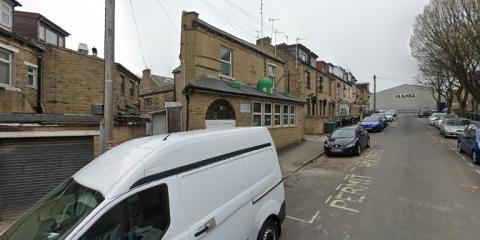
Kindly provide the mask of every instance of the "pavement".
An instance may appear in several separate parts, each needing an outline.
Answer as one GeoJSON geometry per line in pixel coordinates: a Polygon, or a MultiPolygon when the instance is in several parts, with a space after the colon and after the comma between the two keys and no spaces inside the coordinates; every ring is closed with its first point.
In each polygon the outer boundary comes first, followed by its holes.
{"type": "MultiPolygon", "coordinates": [[[[478,230],[480,218],[480,167],[471,163],[470,157],[456,152],[456,139],[443,139],[435,128],[428,126],[425,119],[419,119],[412,115],[400,115],[384,132],[371,134],[371,148],[365,149],[360,157],[320,157],[285,181],[287,217],[283,225],[281,240],[292,239],[298,240],[307,239],[474,239],[479,239],[478,230]]],[[[307,139],[301,144],[279,152],[279,158],[285,173],[323,151],[321,137],[307,139]]]]}

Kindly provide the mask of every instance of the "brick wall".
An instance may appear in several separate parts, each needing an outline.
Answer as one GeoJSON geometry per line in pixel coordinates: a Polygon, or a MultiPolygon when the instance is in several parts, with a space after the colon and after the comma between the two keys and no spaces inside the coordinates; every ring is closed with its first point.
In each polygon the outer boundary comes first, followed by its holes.
{"type": "MultiPolygon", "coordinates": [[[[43,103],[47,113],[91,114],[91,108],[92,104],[103,104],[104,86],[104,63],[103,59],[97,57],[84,55],[72,50],[50,46],[48,50],[44,52],[44,62],[42,70],[43,74],[43,103]]],[[[117,68],[114,73],[114,116],[126,110],[126,105],[134,106],[138,103],[138,81],[117,68]],[[133,96],[129,95],[129,88],[132,84],[132,80],[136,84],[133,96]],[[120,86],[122,81],[122,76],[125,77],[125,92],[121,92],[120,86]]]]}
{"type": "MultiPolygon", "coordinates": [[[[269,102],[273,104],[275,103],[282,104],[290,104],[285,102],[265,100],[265,101],[243,97],[223,96],[217,94],[201,93],[196,92],[190,95],[189,114],[189,130],[204,129],[205,127],[205,123],[206,113],[210,104],[219,99],[227,100],[232,106],[234,110],[236,119],[236,126],[243,127],[252,126],[252,112],[244,113],[240,112],[240,104],[250,104],[254,101],[269,102]]],[[[290,144],[300,142],[304,137],[304,133],[303,126],[304,128],[303,104],[295,104],[297,115],[297,122],[296,126],[280,127],[269,127],[270,132],[277,148],[282,148],[290,144]]]]}
{"type": "Polygon", "coordinates": [[[146,130],[145,125],[142,125],[139,124],[135,125],[116,125],[113,129],[113,140],[109,143],[113,146],[119,145],[120,144],[131,139],[142,137],[146,136],[146,130]]]}
{"type": "Polygon", "coordinates": [[[311,134],[315,135],[324,134],[324,124],[327,120],[328,122],[328,117],[314,116],[305,116],[305,134],[311,134]]]}
{"type": "Polygon", "coordinates": [[[147,113],[160,110],[165,109],[165,102],[171,102],[173,101],[174,93],[173,91],[167,91],[169,92],[164,92],[142,96],[140,97],[141,109],[141,113],[147,113]],[[147,99],[147,98],[151,99],[151,105],[146,107],[145,103],[145,99],[147,99]]]}
{"type": "Polygon", "coordinates": [[[0,35],[0,43],[18,49],[18,53],[13,52],[2,48],[5,52],[5,50],[11,53],[13,64],[11,69],[12,79],[12,86],[5,88],[0,86],[0,108],[0,112],[5,113],[18,112],[23,113],[32,113],[36,112],[35,108],[37,104],[36,102],[37,98],[37,89],[29,86],[27,86],[27,67],[26,62],[37,65],[37,60],[40,55],[39,50],[32,48],[21,43],[14,39],[0,35]]]}

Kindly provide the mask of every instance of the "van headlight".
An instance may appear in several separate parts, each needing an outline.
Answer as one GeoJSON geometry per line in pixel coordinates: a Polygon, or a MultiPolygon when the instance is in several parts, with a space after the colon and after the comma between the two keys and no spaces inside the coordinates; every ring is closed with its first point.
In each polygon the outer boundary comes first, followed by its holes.
{"type": "Polygon", "coordinates": [[[352,148],[357,144],[354,142],[348,144],[347,143],[346,148],[352,148]]]}

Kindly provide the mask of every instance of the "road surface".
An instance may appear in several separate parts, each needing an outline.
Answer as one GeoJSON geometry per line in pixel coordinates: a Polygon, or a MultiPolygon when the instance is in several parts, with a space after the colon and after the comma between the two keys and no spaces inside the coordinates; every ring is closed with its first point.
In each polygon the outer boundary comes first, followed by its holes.
{"type": "MultiPolygon", "coordinates": [[[[456,148],[456,139],[443,139],[435,128],[427,125],[425,119],[419,119],[412,115],[400,115],[383,133],[371,133],[372,148],[364,150],[360,157],[322,157],[292,176],[285,183],[287,211],[287,217],[283,225],[282,240],[341,239],[369,240],[380,239],[480,239],[480,167],[472,164],[469,156],[457,153],[456,148]]],[[[319,152],[324,144],[318,139],[319,152]]]]}

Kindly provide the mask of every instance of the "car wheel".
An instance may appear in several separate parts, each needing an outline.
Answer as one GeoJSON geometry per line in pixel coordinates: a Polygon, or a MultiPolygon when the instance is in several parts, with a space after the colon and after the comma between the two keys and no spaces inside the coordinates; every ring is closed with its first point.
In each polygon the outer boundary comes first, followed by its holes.
{"type": "Polygon", "coordinates": [[[461,145],[459,141],[457,143],[457,148],[458,152],[463,153],[464,152],[462,148],[461,149],[461,145]]]}
{"type": "Polygon", "coordinates": [[[267,219],[262,226],[258,235],[257,240],[277,240],[279,235],[278,232],[278,226],[276,222],[272,219],[267,219]]]}
{"type": "Polygon", "coordinates": [[[355,155],[360,156],[361,154],[361,146],[358,142],[357,145],[355,155]]]}
{"type": "Polygon", "coordinates": [[[474,164],[480,164],[480,160],[477,159],[477,153],[476,155],[475,150],[472,150],[472,159],[474,164]]]}
{"type": "Polygon", "coordinates": [[[370,138],[367,138],[367,141],[366,148],[370,148],[370,138]]]}

